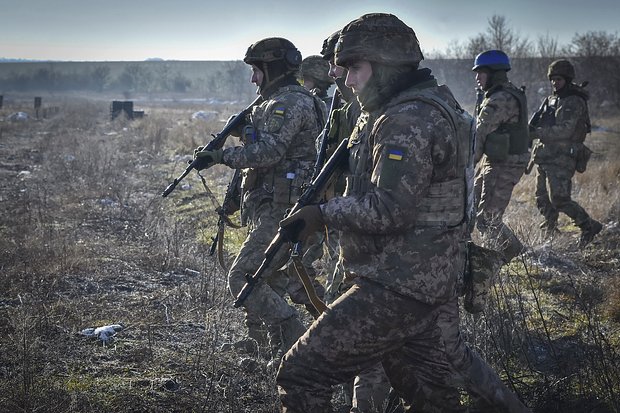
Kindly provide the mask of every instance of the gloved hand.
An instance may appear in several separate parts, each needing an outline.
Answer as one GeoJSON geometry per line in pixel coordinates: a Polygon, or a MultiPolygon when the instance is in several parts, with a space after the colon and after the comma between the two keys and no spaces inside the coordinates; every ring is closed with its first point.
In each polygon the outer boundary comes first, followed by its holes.
{"type": "Polygon", "coordinates": [[[209,168],[216,164],[222,163],[223,149],[218,149],[209,151],[205,151],[201,150],[205,147],[201,147],[195,148],[193,157],[195,162],[196,162],[194,166],[198,171],[209,168]]]}
{"type": "Polygon", "coordinates": [[[279,224],[284,237],[291,242],[297,242],[306,240],[311,235],[320,230],[325,225],[320,207],[318,204],[314,204],[303,207],[293,214],[282,220],[279,224]]]}

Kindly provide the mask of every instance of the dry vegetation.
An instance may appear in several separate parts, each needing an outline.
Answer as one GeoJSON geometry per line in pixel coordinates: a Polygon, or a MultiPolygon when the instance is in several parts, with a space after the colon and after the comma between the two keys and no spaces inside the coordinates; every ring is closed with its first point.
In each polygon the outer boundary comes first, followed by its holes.
{"type": "MultiPolygon", "coordinates": [[[[60,114],[48,119],[8,122],[5,116],[24,108],[14,105],[0,111],[0,309],[0,412],[132,411],[273,412],[278,409],[273,374],[264,363],[251,363],[243,352],[220,352],[221,344],[244,336],[240,311],[233,310],[224,275],[208,252],[216,217],[196,174],[190,174],[170,197],[161,199],[161,190],[184,169],[187,154],[224,125],[190,120],[191,112],[205,107],[145,107],[148,116],[137,121],[109,120],[107,103],[73,99],[59,102],[60,114]],[[82,329],[120,323],[124,328],[107,344],[80,335],[82,329]]],[[[464,315],[463,327],[470,344],[483,354],[536,412],[620,412],[620,390],[620,279],[618,275],[619,228],[620,116],[595,119],[594,123],[607,129],[594,132],[587,141],[597,153],[586,173],[576,177],[574,195],[606,228],[584,252],[575,248],[579,230],[562,220],[562,234],[549,242],[543,240],[537,226],[540,219],[533,202],[533,176],[527,176],[517,187],[506,218],[530,248],[530,252],[504,269],[494,288],[493,300],[483,316],[464,315]]],[[[231,171],[217,167],[204,174],[217,198],[221,197],[231,171]]],[[[234,254],[244,233],[228,232],[226,248],[234,254]]],[[[221,120],[242,107],[215,106],[221,120]]]]}

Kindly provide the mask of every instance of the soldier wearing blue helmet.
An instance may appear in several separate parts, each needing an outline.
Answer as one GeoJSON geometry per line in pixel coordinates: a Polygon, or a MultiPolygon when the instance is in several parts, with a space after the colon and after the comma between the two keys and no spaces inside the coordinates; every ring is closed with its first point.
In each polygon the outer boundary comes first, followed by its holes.
{"type": "Polygon", "coordinates": [[[478,102],[476,109],[476,148],[475,161],[478,165],[474,188],[478,208],[476,221],[476,225],[483,237],[485,246],[501,252],[506,263],[523,251],[523,246],[512,230],[502,222],[502,217],[511,197],[513,189],[524,173],[529,159],[529,146],[530,140],[528,132],[527,105],[526,98],[523,90],[514,86],[508,79],[507,72],[511,69],[510,58],[502,50],[488,50],[476,56],[472,70],[476,73],[475,78],[479,89],[478,102]]]}

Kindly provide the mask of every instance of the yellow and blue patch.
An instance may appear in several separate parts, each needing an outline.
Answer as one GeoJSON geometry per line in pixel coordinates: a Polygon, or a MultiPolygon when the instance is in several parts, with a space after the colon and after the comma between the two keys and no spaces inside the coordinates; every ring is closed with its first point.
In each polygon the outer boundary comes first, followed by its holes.
{"type": "Polygon", "coordinates": [[[401,161],[403,159],[404,153],[402,150],[396,149],[388,149],[388,159],[397,161],[401,161]]]}
{"type": "Polygon", "coordinates": [[[281,104],[273,107],[271,114],[273,114],[267,118],[265,130],[270,133],[275,133],[279,131],[282,127],[285,121],[285,116],[286,106],[281,104]]]}

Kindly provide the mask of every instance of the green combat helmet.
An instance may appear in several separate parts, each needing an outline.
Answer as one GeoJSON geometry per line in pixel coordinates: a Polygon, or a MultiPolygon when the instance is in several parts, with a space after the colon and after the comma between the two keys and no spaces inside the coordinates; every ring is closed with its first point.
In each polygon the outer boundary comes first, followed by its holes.
{"type": "Polygon", "coordinates": [[[340,66],[346,66],[347,62],[355,60],[365,60],[397,66],[417,66],[424,58],[414,31],[394,15],[381,13],[372,13],[364,15],[348,24],[342,31],[336,46],[335,55],[335,63],[340,66]]]}
{"type": "Polygon", "coordinates": [[[329,63],[320,56],[318,55],[314,55],[304,58],[301,64],[300,77],[305,81],[310,80],[313,82],[315,87],[321,90],[327,90],[334,81],[329,75],[329,63]]]}
{"type": "Polygon", "coordinates": [[[553,76],[563,76],[566,80],[569,84],[575,77],[575,70],[573,66],[569,61],[564,59],[554,61],[549,65],[547,75],[549,79],[553,76]]]}
{"type": "Polygon", "coordinates": [[[321,54],[324,60],[328,61],[333,61],[335,53],[335,47],[341,33],[339,29],[339,31],[332,33],[328,38],[324,40],[322,47],[321,54]]]}
{"type": "Polygon", "coordinates": [[[302,61],[301,54],[294,44],[287,39],[274,37],[263,39],[253,44],[247,49],[246,54],[243,60],[246,64],[257,66],[263,72],[264,76],[263,83],[258,87],[261,94],[289,74],[293,74],[298,71],[302,61]]]}

